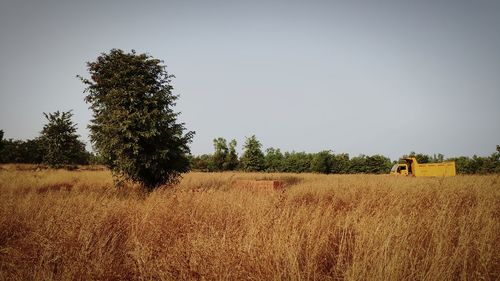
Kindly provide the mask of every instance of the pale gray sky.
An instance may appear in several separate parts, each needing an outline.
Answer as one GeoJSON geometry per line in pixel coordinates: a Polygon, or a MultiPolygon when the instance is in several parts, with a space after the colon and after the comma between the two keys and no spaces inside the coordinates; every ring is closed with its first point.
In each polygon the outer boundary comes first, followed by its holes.
{"type": "Polygon", "coordinates": [[[447,156],[464,155],[490,155],[500,141],[500,0],[448,1],[171,1],[48,1],[1,0],[0,5],[0,127],[8,138],[34,138],[44,125],[43,112],[73,109],[81,137],[88,142],[87,126],[91,113],[84,101],[83,86],[75,74],[87,75],[84,63],[113,48],[146,52],[166,62],[169,71],[177,77],[173,82],[175,93],[181,95],[176,109],[182,112],[180,118],[196,135],[191,146],[193,154],[211,153],[213,137],[237,138],[240,150],[246,136],[255,134],[265,147],[312,152],[328,149],[353,155],[379,153],[395,158],[407,152],[443,153],[447,156]]]}

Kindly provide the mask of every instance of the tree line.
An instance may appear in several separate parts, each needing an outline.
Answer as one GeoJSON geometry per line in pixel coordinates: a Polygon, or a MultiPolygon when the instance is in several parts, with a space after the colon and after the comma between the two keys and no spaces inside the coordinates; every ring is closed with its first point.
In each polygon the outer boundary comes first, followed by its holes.
{"type": "MultiPolygon", "coordinates": [[[[304,173],[341,174],[386,174],[397,161],[391,161],[388,157],[381,155],[360,155],[352,157],[346,153],[335,154],[330,149],[314,153],[300,152],[283,152],[278,148],[271,147],[263,150],[261,142],[254,135],[246,139],[243,148],[243,153],[240,158],[236,150],[237,143],[235,139],[228,141],[221,137],[215,138],[213,142],[214,150],[213,154],[206,154],[195,156],[188,154],[187,159],[190,170],[210,172],[235,171],[262,172],[304,173]]],[[[100,164],[106,165],[106,161],[103,157],[87,151],[84,144],[76,133],[76,124],[70,119],[73,115],[71,111],[63,112],[57,111],[49,114],[43,113],[47,121],[37,138],[25,140],[4,139],[4,132],[0,129],[0,163],[13,163],[44,164],[57,168],[77,165],[100,164]]],[[[401,157],[399,161],[407,157],[415,157],[419,163],[436,163],[446,161],[455,161],[458,174],[487,174],[500,172],[500,145],[496,145],[496,152],[486,157],[475,156],[470,157],[464,156],[445,158],[443,154],[430,155],[412,152],[401,157]]]]}
{"type": "Polygon", "coordinates": [[[71,111],[63,112],[57,111],[53,113],[42,113],[47,121],[37,137],[33,139],[24,140],[4,139],[4,131],[0,129],[0,163],[16,163],[39,164],[46,164],[52,167],[57,168],[64,167],[68,168],[77,165],[84,165],[96,162],[96,156],[86,150],[84,144],[76,133],[77,128],[75,123],[71,119],[73,115],[71,111]]]}
{"type": "MultiPolygon", "coordinates": [[[[260,141],[254,135],[246,139],[243,149],[243,153],[240,158],[236,152],[237,140],[228,141],[221,137],[213,139],[214,153],[195,156],[187,155],[190,170],[210,172],[233,171],[264,172],[342,174],[386,174],[397,161],[391,161],[388,157],[381,155],[360,155],[352,157],[346,153],[335,154],[330,150],[326,150],[315,153],[299,152],[283,152],[278,148],[270,147],[263,151],[260,141]]],[[[0,163],[13,163],[46,164],[52,167],[70,167],[75,165],[106,164],[103,158],[86,150],[84,144],[76,133],[76,126],[71,119],[72,115],[71,111],[65,112],[43,113],[47,121],[39,136],[33,139],[24,140],[4,139],[4,132],[0,129],[0,163]]],[[[486,157],[475,156],[470,157],[464,156],[445,158],[443,154],[430,155],[412,152],[401,157],[399,161],[407,157],[415,157],[419,163],[436,163],[446,161],[455,161],[458,174],[487,174],[500,172],[500,145],[496,145],[496,152],[486,157]]]]}
{"type": "MultiPolygon", "coordinates": [[[[393,163],[389,158],[382,155],[362,155],[351,157],[347,153],[335,154],[328,150],[316,153],[296,152],[283,152],[278,148],[269,148],[263,151],[261,144],[254,135],[246,139],[241,157],[236,152],[236,140],[227,141],[223,138],[214,139],[214,153],[192,157],[189,147],[195,132],[186,130],[184,123],[178,122],[177,117],[180,113],[173,110],[179,95],[174,94],[171,82],[174,76],[168,73],[162,61],[147,54],[138,54],[133,50],[128,53],[118,49],[113,49],[106,53],[102,53],[93,61],[87,62],[88,78],[76,75],[84,85],[85,100],[92,112],[92,118],[89,125],[90,138],[95,155],[87,151],[84,144],[76,133],[76,125],[71,119],[73,115],[70,111],[44,114],[46,122],[38,137],[25,141],[9,139],[4,139],[4,132],[0,130],[0,163],[21,163],[46,164],[52,167],[68,167],[85,164],[104,164],[111,170],[116,184],[128,180],[141,184],[148,191],[157,187],[171,185],[179,180],[181,174],[190,170],[209,171],[226,171],[239,170],[243,171],[288,172],[300,173],[309,172],[329,174],[372,173],[377,174],[388,173],[393,163]]],[[[456,161],[458,173],[500,173],[500,146],[496,146],[498,150],[488,157],[461,157],[446,159],[456,161]]],[[[431,156],[412,153],[422,163],[444,161],[444,156],[439,154],[431,156]]]]}
{"type": "Polygon", "coordinates": [[[415,157],[419,163],[436,163],[446,161],[455,161],[458,174],[484,174],[500,172],[500,146],[495,147],[497,151],[486,157],[475,156],[471,157],[464,156],[449,158],[445,158],[443,154],[430,155],[412,152],[403,156],[397,161],[391,161],[388,157],[381,155],[360,155],[352,157],[346,153],[335,154],[330,150],[326,150],[315,153],[299,152],[283,152],[278,148],[268,148],[263,152],[261,142],[254,135],[246,139],[243,149],[243,154],[239,159],[236,150],[237,141],[233,139],[229,143],[222,137],[214,139],[214,153],[190,157],[191,170],[211,172],[230,171],[238,170],[242,171],[263,172],[319,173],[328,174],[355,174],[359,173],[372,174],[388,174],[392,166],[398,162],[404,163],[403,159],[407,157],[415,157]]]}

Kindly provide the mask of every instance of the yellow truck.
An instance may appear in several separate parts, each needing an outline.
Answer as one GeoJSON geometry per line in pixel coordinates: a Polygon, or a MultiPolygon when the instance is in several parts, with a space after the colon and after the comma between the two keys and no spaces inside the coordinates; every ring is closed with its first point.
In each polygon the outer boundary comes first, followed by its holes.
{"type": "Polygon", "coordinates": [[[402,164],[395,164],[392,168],[390,174],[395,175],[403,175],[421,177],[436,177],[455,176],[456,174],[455,162],[451,161],[448,162],[434,163],[419,164],[416,158],[411,157],[409,158],[404,158],[406,163],[402,164]]]}

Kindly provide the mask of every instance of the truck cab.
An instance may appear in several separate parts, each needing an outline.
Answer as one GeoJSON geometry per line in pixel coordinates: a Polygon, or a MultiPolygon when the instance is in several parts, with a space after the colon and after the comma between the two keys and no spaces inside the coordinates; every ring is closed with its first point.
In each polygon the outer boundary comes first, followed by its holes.
{"type": "Polygon", "coordinates": [[[409,176],[407,175],[413,176],[415,175],[414,170],[417,167],[418,163],[416,159],[417,158],[410,157],[412,158],[404,158],[405,163],[399,163],[394,165],[391,170],[390,174],[397,175],[402,175],[409,176]]]}
{"type": "Polygon", "coordinates": [[[406,164],[395,164],[392,168],[390,174],[395,175],[408,175],[408,165],[406,164]]]}

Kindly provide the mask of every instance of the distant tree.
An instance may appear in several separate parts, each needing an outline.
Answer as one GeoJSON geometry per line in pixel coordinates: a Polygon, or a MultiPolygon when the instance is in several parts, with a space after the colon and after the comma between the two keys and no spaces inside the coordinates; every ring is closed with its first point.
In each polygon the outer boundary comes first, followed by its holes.
{"type": "Polygon", "coordinates": [[[331,173],[332,169],[333,156],[329,150],[325,150],[317,153],[313,155],[311,163],[311,168],[310,168],[312,172],[319,173],[327,174],[331,173]]]}
{"type": "Polygon", "coordinates": [[[213,140],[214,149],[215,149],[213,156],[213,162],[214,170],[217,171],[223,171],[225,162],[228,155],[228,152],[227,141],[223,138],[220,137],[213,140]]]}
{"type": "Polygon", "coordinates": [[[389,173],[390,170],[392,166],[392,163],[390,159],[384,156],[380,155],[373,155],[371,156],[367,156],[365,159],[365,173],[380,174],[384,174],[389,173]]]}
{"type": "Polygon", "coordinates": [[[301,173],[310,172],[312,157],[312,155],[305,152],[297,152],[294,151],[290,152],[285,152],[283,156],[283,166],[282,170],[285,172],[301,173]]]}
{"type": "Polygon", "coordinates": [[[261,149],[262,145],[257,139],[255,135],[254,135],[249,138],[247,138],[244,147],[244,151],[242,156],[240,160],[241,168],[246,171],[262,171],[264,168],[264,155],[261,149]]]}
{"type": "Polygon", "coordinates": [[[350,164],[349,173],[357,173],[380,174],[384,174],[389,172],[392,166],[392,163],[389,158],[381,155],[375,155],[369,156],[361,154],[361,155],[354,157],[350,160],[350,164]]]}
{"type": "Polygon", "coordinates": [[[469,174],[471,173],[469,165],[470,163],[470,158],[465,156],[459,156],[461,157],[456,157],[447,159],[447,161],[454,161],[455,163],[456,169],[456,173],[459,174],[469,174]]]}
{"type": "Polygon", "coordinates": [[[335,174],[345,174],[350,173],[350,163],[349,154],[345,153],[341,153],[343,154],[336,154],[332,156],[332,165],[331,172],[335,174]]]}
{"type": "Polygon", "coordinates": [[[41,131],[39,139],[43,146],[44,151],[43,162],[48,164],[53,167],[58,167],[66,165],[82,164],[86,163],[84,158],[86,154],[84,143],[79,140],[79,137],[76,133],[76,126],[71,119],[72,115],[71,111],[63,112],[57,111],[49,114],[43,113],[48,122],[41,131]]]}
{"type": "MultiPolygon", "coordinates": [[[[30,139],[23,142],[19,148],[21,150],[19,154],[22,161],[21,163],[25,163],[36,164],[42,163],[46,154],[46,150],[40,138],[36,138],[34,139],[30,139]]],[[[86,153],[85,148],[84,150],[77,153],[77,157],[73,157],[74,163],[81,164],[86,164],[85,157],[83,157],[78,153],[86,153]]]]}
{"type": "Polygon", "coordinates": [[[6,139],[8,140],[3,140],[2,143],[3,147],[2,152],[0,155],[0,162],[3,163],[23,163],[25,159],[23,158],[24,142],[20,140],[6,139]]]}
{"type": "Polygon", "coordinates": [[[192,170],[209,172],[207,171],[214,171],[214,165],[212,164],[213,156],[208,154],[202,154],[204,155],[196,156],[189,156],[190,166],[191,171],[192,170]]]}
{"type": "Polygon", "coordinates": [[[238,156],[236,150],[237,142],[234,138],[229,144],[229,150],[225,159],[223,167],[224,170],[231,170],[229,171],[235,170],[238,166],[239,162],[238,160],[238,156]]]}
{"type": "Polygon", "coordinates": [[[238,157],[236,151],[236,147],[237,143],[234,139],[230,142],[228,147],[227,140],[221,137],[218,137],[213,140],[214,149],[214,153],[211,158],[212,158],[207,168],[211,171],[222,171],[235,170],[238,165],[238,157]]]}
{"type": "Polygon", "coordinates": [[[264,158],[265,166],[265,170],[269,172],[282,172],[283,170],[283,159],[284,157],[279,148],[277,149],[271,147],[271,148],[266,149],[265,160],[264,158]]]}
{"type": "Polygon", "coordinates": [[[173,107],[178,97],[172,93],[171,80],[174,76],[168,73],[163,62],[146,54],[127,53],[118,49],[113,49],[108,53],[102,53],[96,61],[87,63],[90,79],[78,76],[86,86],[85,92],[88,93],[85,100],[93,111],[93,118],[89,126],[91,139],[95,149],[105,160],[106,164],[113,172],[116,179],[128,179],[142,184],[147,190],[151,190],[161,185],[174,183],[179,180],[181,173],[188,171],[189,167],[188,155],[190,151],[188,146],[195,132],[188,132],[184,134],[185,129],[184,124],[177,121],[178,113],[174,112],[173,107]]]}
{"type": "Polygon", "coordinates": [[[356,156],[351,158],[350,160],[349,173],[353,174],[360,173],[367,173],[368,171],[366,163],[366,155],[361,154],[361,155],[356,156]]]}
{"type": "Polygon", "coordinates": [[[500,171],[500,147],[498,144],[496,147],[496,151],[493,153],[488,157],[484,157],[483,162],[483,166],[481,170],[481,173],[499,173],[500,171]]]}
{"type": "Polygon", "coordinates": [[[484,158],[476,155],[473,155],[471,159],[471,167],[474,174],[482,174],[486,172],[485,168],[484,170],[485,162],[486,162],[484,158]]]}
{"type": "Polygon", "coordinates": [[[88,164],[93,165],[105,165],[105,162],[102,156],[96,153],[94,153],[88,152],[88,157],[87,155],[88,160],[88,164]]]}

